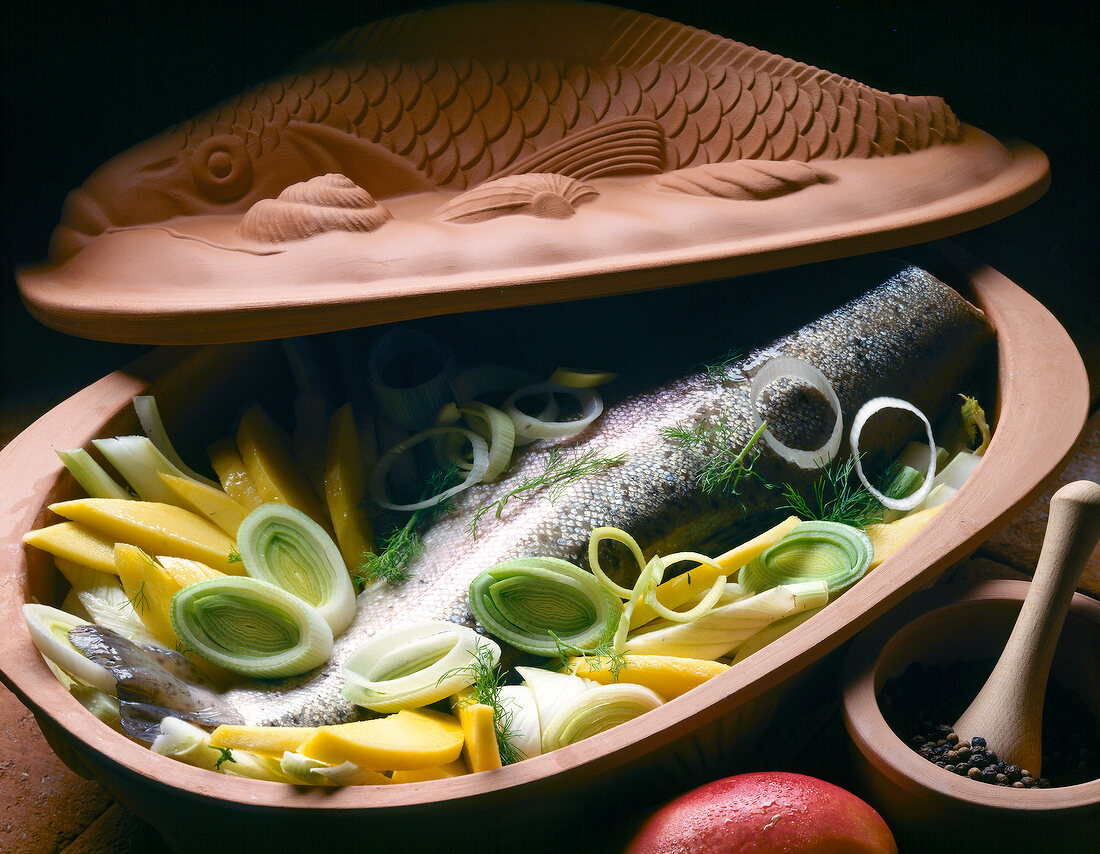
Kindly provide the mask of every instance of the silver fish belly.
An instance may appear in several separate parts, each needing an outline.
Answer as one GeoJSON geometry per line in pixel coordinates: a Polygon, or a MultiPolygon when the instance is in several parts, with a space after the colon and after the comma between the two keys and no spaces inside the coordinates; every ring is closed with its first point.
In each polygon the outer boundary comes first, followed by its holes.
{"type": "MultiPolygon", "coordinates": [[[[226,698],[249,723],[317,725],[355,718],[357,709],[342,696],[341,663],[367,639],[392,626],[431,618],[473,623],[468,608],[468,585],[478,573],[505,559],[528,555],[555,556],[583,565],[592,528],[609,524],[631,532],[648,554],[693,548],[750,513],[775,505],[775,496],[751,479],[738,497],[703,492],[695,480],[701,459],[662,434],[662,428],[724,418],[733,431],[734,444],[744,445],[752,435],[749,377],[770,358],[781,355],[795,356],[814,364],[829,378],[838,394],[847,425],[857,408],[869,398],[884,395],[905,398],[930,415],[941,411],[948,397],[974,365],[993,333],[983,314],[930,274],[910,266],[874,289],[732,365],[723,381],[701,371],[611,405],[594,425],[570,444],[578,449],[626,455],[623,465],[576,482],[552,503],[539,497],[508,502],[500,518],[485,514],[474,538],[466,526],[478,507],[498,499],[523,478],[543,472],[551,447],[535,444],[519,456],[507,478],[460,493],[453,511],[435,521],[423,536],[424,549],[409,568],[410,580],[395,586],[377,582],[359,596],[357,618],[337,641],[330,663],[312,674],[276,684],[251,684],[227,692],[226,698]]],[[[763,448],[755,467],[767,480],[807,487],[813,478],[763,448]]],[[[914,425],[898,421],[864,436],[863,450],[894,452],[910,435],[914,425]]],[[[794,402],[776,394],[764,419],[798,416],[794,402]]]]}

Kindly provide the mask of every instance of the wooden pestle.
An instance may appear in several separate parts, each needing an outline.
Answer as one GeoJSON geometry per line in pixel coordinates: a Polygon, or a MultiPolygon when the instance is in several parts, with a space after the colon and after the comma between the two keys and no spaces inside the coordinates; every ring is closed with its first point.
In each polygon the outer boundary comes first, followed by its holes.
{"type": "Polygon", "coordinates": [[[1100,536],[1100,484],[1081,480],[1062,486],[1050,500],[1047,528],[1034,575],[1014,628],[994,669],[981,691],[953,728],[961,742],[982,735],[988,748],[1007,763],[1017,764],[1037,778],[1041,772],[1041,723],[1047,678],[1062,626],[1080,575],[1100,536]]]}

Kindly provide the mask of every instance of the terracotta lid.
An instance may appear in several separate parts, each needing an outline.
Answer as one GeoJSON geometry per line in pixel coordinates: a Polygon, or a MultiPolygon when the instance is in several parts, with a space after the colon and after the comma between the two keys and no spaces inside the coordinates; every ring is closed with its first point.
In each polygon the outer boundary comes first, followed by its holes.
{"type": "Polygon", "coordinates": [[[369,24],[315,51],[295,68],[113,158],[68,197],[45,264],[19,271],[18,285],[31,313],[49,326],[81,337],[130,343],[175,344],[253,340],[337,330],[440,314],[533,304],[685,284],[926,242],[990,223],[1033,202],[1049,185],[1044,153],[1026,143],[1004,143],[962,122],[938,96],[893,94],[669,20],[596,4],[524,2],[449,6],[369,24]]]}

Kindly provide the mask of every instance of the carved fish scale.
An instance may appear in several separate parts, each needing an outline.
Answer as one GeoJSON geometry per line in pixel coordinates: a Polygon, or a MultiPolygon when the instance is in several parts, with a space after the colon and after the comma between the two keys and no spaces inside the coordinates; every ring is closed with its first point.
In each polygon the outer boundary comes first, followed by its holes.
{"type": "Polygon", "coordinates": [[[67,199],[61,222],[51,238],[51,258],[68,258],[105,230],[140,226],[181,216],[243,213],[259,202],[276,198],[289,186],[328,174],[342,174],[377,199],[416,193],[470,190],[494,179],[529,173],[554,173],[580,181],[610,175],[666,175],[714,167],[707,179],[748,174],[745,161],[764,164],[763,171],[782,184],[792,163],[894,155],[959,139],[961,126],[943,99],[888,94],[814,67],[664,19],[595,3],[467,3],[400,16],[356,29],[303,59],[293,70],[109,160],[67,199]]]}
{"type": "MultiPolygon", "coordinates": [[[[547,146],[594,127],[630,119],[652,119],[662,132],[661,164],[623,159],[607,171],[666,171],[707,163],[744,159],[804,161],[890,155],[956,139],[960,125],[941,98],[890,95],[827,72],[682,25],[624,11],[606,28],[607,49],[594,65],[551,58],[448,56],[424,59],[417,52],[442,47],[431,43],[441,9],[368,25],[345,36],[311,56],[311,68],[267,85],[260,94],[246,94],[189,125],[190,144],[227,122],[257,156],[278,143],[280,134],[291,121],[321,124],[383,146],[442,187],[462,189],[510,171],[547,146]]],[[[523,52],[515,43],[498,49],[523,52]]],[[[601,166],[575,176],[592,177],[601,166]]]]}

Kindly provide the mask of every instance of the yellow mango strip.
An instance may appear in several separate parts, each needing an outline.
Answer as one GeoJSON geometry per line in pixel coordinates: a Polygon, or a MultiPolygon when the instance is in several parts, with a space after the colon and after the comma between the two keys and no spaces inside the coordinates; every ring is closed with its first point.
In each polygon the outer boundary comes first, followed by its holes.
{"type": "Polygon", "coordinates": [[[349,761],[367,770],[410,770],[448,764],[461,756],[464,740],[462,726],[454,716],[430,709],[403,710],[382,718],[323,727],[298,749],[303,755],[334,765],[349,761]]]}
{"type": "Polygon", "coordinates": [[[460,723],[464,734],[464,743],[462,755],[469,770],[474,773],[502,766],[494,723],[494,709],[490,706],[477,701],[469,688],[451,697],[452,711],[460,723]]]}
{"type": "Polygon", "coordinates": [[[317,733],[317,727],[293,727],[240,725],[222,724],[212,731],[210,738],[213,747],[245,750],[278,759],[282,758],[284,751],[298,752],[299,747],[317,733]]]}
{"type": "Polygon", "coordinates": [[[915,534],[929,522],[944,505],[940,504],[906,515],[887,523],[872,523],[863,529],[870,539],[874,550],[873,557],[868,569],[873,569],[902,546],[915,534]]]}
{"type": "Polygon", "coordinates": [[[623,683],[637,684],[650,689],[666,700],[679,696],[727,670],[728,665],[715,661],[668,656],[641,654],[625,654],[625,666],[612,674],[609,660],[605,657],[590,659],[575,656],[567,661],[567,672],[602,684],[623,683]]]}
{"type": "Polygon", "coordinates": [[[180,505],[213,523],[235,540],[239,526],[250,510],[225,492],[210,485],[187,478],[161,472],[159,478],[178,500],[180,505]]]}
{"type": "Polygon", "coordinates": [[[364,463],[351,405],[346,404],[335,411],[330,419],[324,477],[325,497],[340,552],[350,572],[355,573],[363,561],[363,554],[374,550],[374,537],[371,522],[363,507],[364,497],[364,463]]]}
{"type": "MultiPolygon", "coordinates": [[[[678,608],[695,597],[708,591],[720,575],[727,575],[732,580],[736,580],[736,571],[790,533],[800,521],[797,516],[790,516],[770,529],[714,559],[719,568],[708,565],[700,565],[661,584],[655,590],[657,601],[669,608],[678,608]]],[[[649,605],[642,601],[637,604],[630,621],[631,629],[646,624],[658,616],[649,605]]]]}
{"type": "Polygon", "coordinates": [[[323,527],[330,535],[334,534],[327,510],[318,499],[279,429],[259,405],[253,405],[242,417],[237,434],[237,445],[246,471],[264,502],[274,502],[287,504],[303,512],[323,527]]]}
{"type": "Polygon", "coordinates": [[[205,674],[218,686],[228,685],[239,679],[223,669],[184,649],[173,627],[169,616],[172,597],[184,586],[155,559],[140,548],[126,543],[117,543],[115,547],[115,560],[117,572],[123,589],[146,627],[166,648],[183,652],[205,674]]]}
{"type": "Polygon", "coordinates": [[[98,532],[82,524],[66,521],[28,532],[23,535],[23,542],[52,554],[55,558],[62,559],[102,572],[116,574],[114,562],[114,541],[98,532]]]}
{"type": "Polygon", "coordinates": [[[86,498],[52,504],[49,509],[61,516],[87,526],[114,543],[130,543],[152,554],[162,554],[195,559],[227,575],[239,572],[231,562],[230,556],[236,552],[235,541],[212,523],[183,508],[163,503],[131,500],[86,498]]]}
{"type": "Polygon", "coordinates": [[[422,782],[449,778],[466,775],[470,772],[465,763],[461,757],[453,762],[443,765],[420,769],[402,770],[393,771],[390,782],[397,783],[422,782]]]}
{"type": "MultiPolygon", "coordinates": [[[[205,565],[198,561],[171,556],[157,555],[156,561],[164,571],[168,574],[182,587],[195,582],[215,578],[224,577],[226,574],[205,565]]],[[[244,574],[243,568],[236,574],[244,574]]],[[[236,568],[241,564],[234,564],[236,568]]]]}
{"type": "Polygon", "coordinates": [[[219,479],[225,492],[249,510],[254,509],[264,502],[255,485],[247,473],[234,441],[228,437],[209,445],[207,451],[211,464],[219,479]]]}

